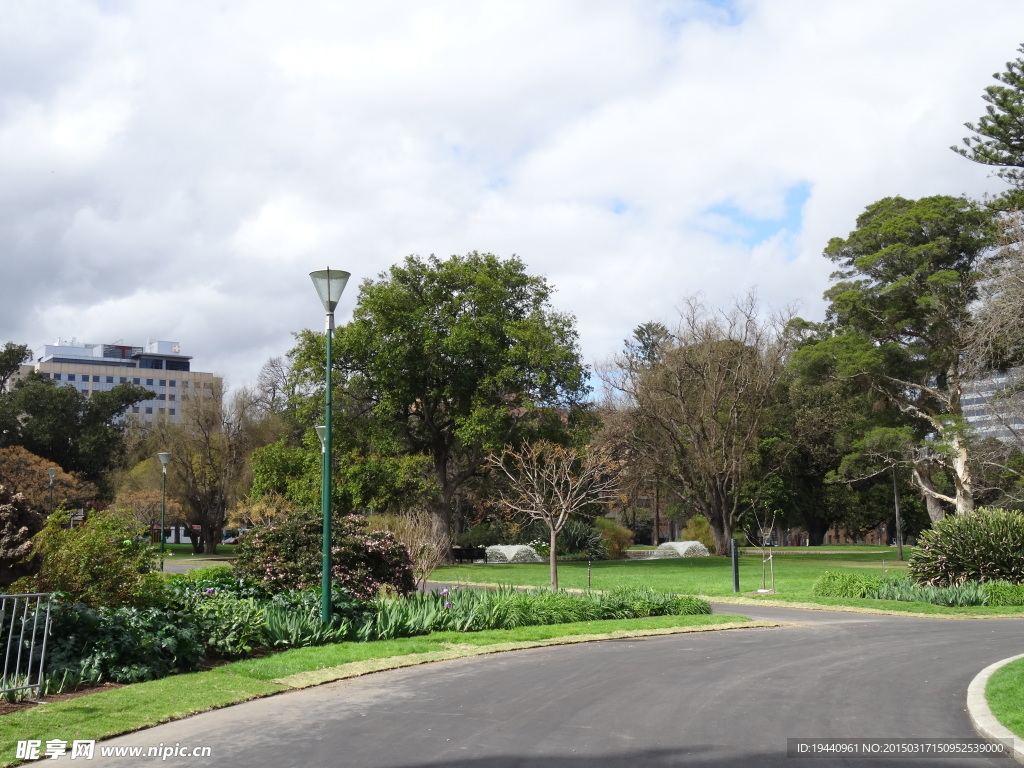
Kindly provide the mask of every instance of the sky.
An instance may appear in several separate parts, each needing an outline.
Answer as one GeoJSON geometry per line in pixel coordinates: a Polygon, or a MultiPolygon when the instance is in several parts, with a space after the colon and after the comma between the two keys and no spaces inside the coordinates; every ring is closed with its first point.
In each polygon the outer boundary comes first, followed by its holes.
{"type": "Polygon", "coordinates": [[[234,387],[252,384],[267,359],[287,353],[301,328],[323,328],[323,311],[307,273],[328,267],[353,273],[336,320],[350,317],[360,285],[411,254],[447,256],[477,251],[517,257],[554,286],[553,307],[576,316],[583,355],[590,365],[609,359],[638,324],[657,319],[671,326],[681,300],[699,292],[710,306],[724,306],[753,288],[767,308],[793,305],[808,319],[822,319],[831,263],[820,254],[831,237],[848,235],[865,206],[884,197],[1000,193],[1005,187],[990,171],[949,151],[983,112],[982,90],[1016,53],[1024,35],[1024,2],[1013,0],[884,0],[450,0],[247,0],[0,0],[0,339],[38,348],[57,339],[141,345],[151,340],[179,341],[194,370],[213,371],[234,387]]]}

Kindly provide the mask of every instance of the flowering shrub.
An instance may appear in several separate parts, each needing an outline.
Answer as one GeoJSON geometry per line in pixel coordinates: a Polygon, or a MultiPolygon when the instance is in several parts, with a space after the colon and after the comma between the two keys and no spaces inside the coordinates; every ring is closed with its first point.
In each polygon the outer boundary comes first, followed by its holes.
{"type": "MultiPolygon", "coordinates": [[[[319,510],[304,509],[293,512],[265,527],[251,529],[238,545],[236,569],[239,576],[258,582],[271,594],[289,590],[301,590],[319,585],[321,581],[322,559],[322,518],[319,510]]],[[[372,598],[383,588],[388,588],[406,595],[414,589],[411,561],[404,547],[388,532],[366,530],[366,521],[356,514],[332,518],[332,579],[335,585],[362,599],[372,598]]]]}

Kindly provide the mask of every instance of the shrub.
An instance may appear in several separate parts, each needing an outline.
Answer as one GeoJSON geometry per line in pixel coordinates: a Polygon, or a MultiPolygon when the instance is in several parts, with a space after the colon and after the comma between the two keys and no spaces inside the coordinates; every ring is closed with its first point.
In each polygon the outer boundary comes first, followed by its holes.
{"type": "MultiPolygon", "coordinates": [[[[250,530],[237,546],[237,567],[239,575],[259,583],[271,594],[294,589],[300,590],[320,584],[322,565],[322,518],[319,510],[304,509],[295,511],[265,527],[250,530]]],[[[390,588],[401,594],[407,594],[415,588],[409,555],[389,532],[367,531],[365,520],[357,515],[345,515],[332,518],[332,579],[335,584],[361,598],[372,598],[383,588],[390,588]]]]}
{"type": "Polygon", "coordinates": [[[975,512],[947,517],[935,524],[933,528],[920,533],[918,548],[909,557],[910,572],[918,583],[945,587],[954,586],[969,581],[1005,581],[1015,584],[1024,583],[1024,516],[1020,512],[997,509],[978,508],[975,512]]]}
{"type": "Polygon", "coordinates": [[[456,537],[455,543],[460,546],[470,548],[484,548],[501,543],[504,535],[502,529],[496,525],[486,522],[475,525],[464,531],[456,537]]]}
{"type": "Polygon", "coordinates": [[[633,542],[632,532],[627,528],[607,518],[599,517],[594,520],[595,529],[601,534],[603,545],[609,559],[622,559],[626,550],[633,542]]]}
{"type": "Polygon", "coordinates": [[[17,493],[13,494],[0,484],[0,587],[5,588],[19,578],[31,575],[38,567],[38,558],[31,557],[32,539],[43,527],[45,522],[44,516],[29,506],[22,495],[17,493]]]}
{"type": "Polygon", "coordinates": [[[164,609],[123,607],[93,609],[81,603],[57,605],[51,612],[52,628],[47,654],[47,674],[58,677],[65,675],[77,681],[92,683],[106,682],[132,683],[160,678],[172,673],[196,669],[203,658],[203,649],[193,617],[164,609]]]}
{"type": "Polygon", "coordinates": [[[248,578],[238,575],[231,566],[214,566],[193,569],[186,574],[173,574],[164,582],[164,590],[167,594],[169,603],[179,608],[190,609],[195,607],[201,599],[212,594],[223,595],[230,595],[236,598],[250,598],[261,600],[268,598],[269,594],[260,584],[248,578]]]}
{"type": "Polygon", "coordinates": [[[265,607],[252,598],[239,599],[230,594],[223,593],[219,594],[212,593],[199,601],[194,614],[200,640],[208,650],[219,656],[227,658],[249,655],[254,647],[263,644],[265,619],[265,607]]]}
{"type": "Polygon", "coordinates": [[[715,552],[714,538],[710,524],[706,517],[702,515],[696,515],[687,521],[686,525],[680,532],[679,541],[698,541],[702,543],[709,552],[715,552]]]}
{"type": "Polygon", "coordinates": [[[874,577],[857,574],[833,572],[826,571],[814,584],[812,588],[812,595],[816,597],[859,598],[864,598],[879,588],[882,581],[881,577],[874,577]]]}
{"type": "Polygon", "coordinates": [[[83,525],[70,529],[62,529],[59,524],[66,519],[63,512],[55,513],[34,540],[35,547],[41,556],[40,569],[36,575],[23,583],[23,587],[41,591],[66,593],[72,602],[81,602],[91,607],[152,606],[163,601],[162,583],[159,574],[152,572],[155,565],[155,550],[141,536],[142,532],[128,513],[120,510],[93,512],[83,525]]]}
{"type": "Polygon", "coordinates": [[[981,586],[987,596],[987,605],[994,606],[1024,606],[1024,584],[1016,584],[1000,581],[984,582],[981,586]]]}

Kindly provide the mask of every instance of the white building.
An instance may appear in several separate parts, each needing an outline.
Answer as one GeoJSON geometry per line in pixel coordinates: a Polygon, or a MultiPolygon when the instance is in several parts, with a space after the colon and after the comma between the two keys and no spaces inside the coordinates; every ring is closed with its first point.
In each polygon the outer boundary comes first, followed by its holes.
{"type": "Polygon", "coordinates": [[[1004,371],[994,371],[989,376],[969,383],[965,386],[961,402],[964,418],[979,437],[991,437],[1010,443],[1024,444],[1024,397],[1022,391],[1024,387],[1024,368],[1014,368],[1004,371]]]}
{"type": "Polygon", "coordinates": [[[178,422],[182,400],[198,388],[212,393],[222,383],[220,378],[211,373],[191,371],[191,357],[182,354],[179,342],[149,340],[143,348],[118,344],[88,344],[58,339],[54,345],[45,345],[33,353],[33,363],[21,366],[19,377],[33,371],[62,385],[71,386],[86,395],[99,391],[108,391],[118,384],[131,383],[150,390],[154,397],[132,407],[129,411],[145,423],[178,422]]]}

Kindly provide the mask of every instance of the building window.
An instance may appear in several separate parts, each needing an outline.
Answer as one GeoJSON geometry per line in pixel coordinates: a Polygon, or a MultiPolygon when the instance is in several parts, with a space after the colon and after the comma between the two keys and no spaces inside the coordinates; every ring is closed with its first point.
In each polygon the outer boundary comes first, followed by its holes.
{"type": "Polygon", "coordinates": [[[159,395],[158,393],[157,399],[161,401],[164,401],[166,398],[165,394],[161,393],[159,395]]]}
{"type": "Polygon", "coordinates": [[[106,383],[113,383],[114,377],[112,376],[107,376],[106,379],[106,383]]]}
{"type": "Polygon", "coordinates": [[[176,395],[173,393],[172,393],[168,395],[168,400],[173,401],[177,400],[176,399],[176,395]]]}
{"type": "Polygon", "coordinates": [[[154,382],[154,380],[152,379],[146,379],[146,385],[148,386],[152,386],[154,382]]]}
{"type": "Polygon", "coordinates": [[[62,379],[62,375],[59,373],[54,373],[53,376],[54,380],[58,380],[58,381],[62,379]]]}
{"type": "Polygon", "coordinates": [[[159,380],[159,386],[163,387],[166,386],[166,380],[159,380]]]}
{"type": "Polygon", "coordinates": [[[125,377],[119,377],[119,383],[123,384],[126,383],[127,383],[127,378],[125,377]]]}
{"type": "Polygon", "coordinates": [[[172,416],[176,415],[176,409],[172,408],[169,409],[169,414],[172,416]]]}
{"type": "Polygon", "coordinates": [[[67,377],[67,381],[75,381],[76,379],[75,374],[68,374],[67,377]]]}
{"type": "Polygon", "coordinates": [[[176,380],[170,380],[169,382],[169,386],[172,387],[172,388],[177,386],[177,384],[176,380]]]}
{"type": "Polygon", "coordinates": [[[145,413],[149,415],[152,415],[153,411],[153,408],[151,407],[146,407],[145,409],[145,413]]]}
{"type": "Polygon", "coordinates": [[[132,413],[138,414],[140,412],[140,408],[137,406],[133,406],[132,409],[132,413]]]}
{"type": "Polygon", "coordinates": [[[158,413],[159,415],[163,415],[165,413],[165,409],[163,407],[159,407],[161,408],[158,408],[158,413]]]}
{"type": "Polygon", "coordinates": [[[96,375],[95,374],[92,378],[93,383],[99,383],[100,381],[100,376],[96,375]]]}
{"type": "Polygon", "coordinates": [[[133,378],[133,383],[137,385],[139,385],[141,382],[140,378],[133,378]]]}

